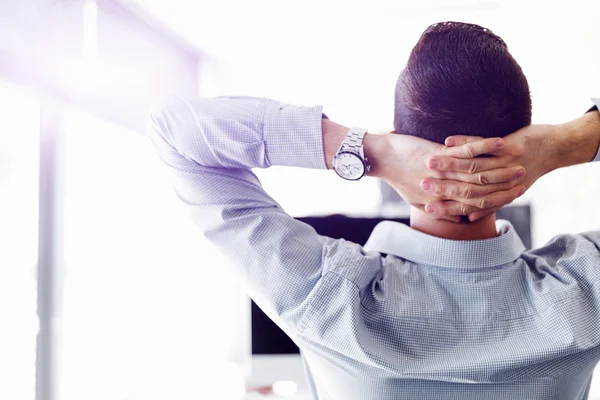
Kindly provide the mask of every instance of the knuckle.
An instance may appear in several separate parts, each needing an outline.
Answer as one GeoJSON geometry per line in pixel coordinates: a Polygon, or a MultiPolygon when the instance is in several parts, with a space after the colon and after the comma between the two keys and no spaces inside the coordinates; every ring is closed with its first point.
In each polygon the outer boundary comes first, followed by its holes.
{"type": "Polygon", "coordinates": [[[440,183],[438,184],[433,185],[433,192],[438,195],[442,195],[446,193],[446,185],[440,183]]]}
{"type": "Polygon", "coordinates": [[[521,143],[515,145],[514,154],[517,156],[522,156],[525,152],[525,145],[521,143]]]}
{"type": "Polygon", "coordinates": [[[470,212],[470,208],[469,206],[465,204],[461,204],[460,207],[460,215],[468,215],[470,212]]]}
{"type": "Polygon", "coordinates": [[[451,171],[455,169],[455,162],[450,158],[444,158],[440,159],[440,169],[443,170],[451,171]]]}
{"type": "Polygon", "coordinates": [[[427,165],[429,168],[433,168],[436,169],[439,165],[439,161],[436,157],[435,159],[433,156],[427,159],[427,165]]]}
{"type": "Polygon", "coordinates": [[[465,147],[465,151],[466,155],[470,158],[473,158],[475,155],[475,151],[472,145],[470,144],[466,144],[465,147]]]}
{"type": "Polygon", "coordinates": [[[494,173],[495,182],[497,183],[501,183],[505,184],[508,183],[514,179],[514,174],[512,171],[508,170],[506,171],[499,172],[495,174],[494,173]]]}
{"type": "Polygon", "coordinates": [[[461,193],[461,197],[465,199],[470,199],[474,197],[474,193],[472,187],[468,185],[466,185],[462,188],[461,193]]]}
{"type": "Polygon", "coordinates": [[[479,164],[477,160],[475,159],[473,159],[470,163],[468,169],[468,173],[472,174],[476,172],[478,170],[479,164]]]}
{"type": "Polygon", "coordinates": [[[484,208],[489,208],[493,205],[491,200],[486,198],[484,198],[479,201],[479,208],[486,209],[484,208]]]}
{"type": "Polygon", "coordinates": [[[488,175],[483,173],[479,173],[477,176],[477,180],[480,185],[486,185],[491,182],[488,175]]]}

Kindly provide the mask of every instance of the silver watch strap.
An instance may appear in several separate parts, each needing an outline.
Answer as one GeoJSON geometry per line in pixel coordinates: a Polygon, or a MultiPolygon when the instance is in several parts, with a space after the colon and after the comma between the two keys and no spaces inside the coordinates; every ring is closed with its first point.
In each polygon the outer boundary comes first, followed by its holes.
{"type": "Polygon", "coordinates": [[[342,143],[342,148],[348,148],[356,152],[360,152],[363,144],[363,140],[365,135],[368,131],[365,129],[356,127],[352,127],[347,134],[342,143]]]}

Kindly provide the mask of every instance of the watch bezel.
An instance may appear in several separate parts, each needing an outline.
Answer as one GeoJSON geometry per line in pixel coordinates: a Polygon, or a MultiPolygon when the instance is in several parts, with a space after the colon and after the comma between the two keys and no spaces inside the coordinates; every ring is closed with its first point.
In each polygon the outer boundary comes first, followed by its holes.
{"type": "Polygon", "coordinates": [[[354,151],[348,150],[341,150],[334,156],[332,165],[334,170],[338,176],[345,180],[351,181],[355,181],[359,180],[367,174],[368,170],[368,165],[365,159],[358,154],[354,151]],[[338,172],[337,167],[337,162],[338,156],[343,154],[351,154],[360,160],[363,165],[363,172],[359,177],[350,179],[343,176],[338,172]]]}

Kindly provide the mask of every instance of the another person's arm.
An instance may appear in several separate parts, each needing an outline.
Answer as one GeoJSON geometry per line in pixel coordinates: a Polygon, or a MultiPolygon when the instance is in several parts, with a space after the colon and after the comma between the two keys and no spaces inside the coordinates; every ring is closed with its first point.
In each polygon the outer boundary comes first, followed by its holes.
{"type": "MultiPolygon", "coordinates": [[[[198,98],[190,101],[177,100],[152,113],[149,132],[161,158],[174,174],[174,189],[191,213],[195,223],[204,233],[230,260],[255,301],[291,335],[296,331],[304,317],[314,289],[323,275],[334,269],[358,286],[369,281],[379,267],[379,255],[365,255],[357,245],[320,236],[311,227],[292,218],[265,192],[251,168],[266,168],[276,164],[326,170],[349,128],[322,118],[322,107],[302,107],[284,104],[273,100],[252,98],[198,98]],[[336,266],[336,256],[353,257],[353,263],[336,266]]],[[[426,159],[444,146],[425,148],[429,142],[407,137],[406,141],[399,135],[366,135],[365,151],[373,165],[372,175],[388,178],[403,187],[414,187],[417,193],[419,181],[428,174],[426,159]],[[414,159],[417,150],[420,158],[414,159]]],[[[490,152],[489,140],[471,146],[481,152],[490,152]]],[[[306,193],[312,196],[328,196],[328,193],[306,193]]],[[[495,179],[500,179],[506,171],[500,171],[495,179]]],[[[215,268],[211,264],[198,268],[215,268]]],[[[206,282],[211,285],[224,284],[217,282],[206,282]]],[[[297,182],[308,186],[311,182],[297,182]]]]}

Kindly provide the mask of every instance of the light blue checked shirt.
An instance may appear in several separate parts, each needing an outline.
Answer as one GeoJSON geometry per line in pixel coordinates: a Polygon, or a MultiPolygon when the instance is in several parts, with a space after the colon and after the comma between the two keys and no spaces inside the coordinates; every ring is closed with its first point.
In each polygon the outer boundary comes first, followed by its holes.
{"type": "Polygon", "coordinates": [[[173,101],[152,114],[149,132],[161,158],[174,174],[174,188],[205,236],[230,258],[252,299],[300,346],[313,396],[319,400],[482,399],[531,400],[551,399],[570,400],[587,398],[593,370],[600,359],[600,231],[557,237],[540,249],[527,252],[512,226],[506,221],[497,222],[499,237],[477,241],[452,241],[427,235],[387,220],[376,227],[365,247],[346,241],[320,236],[311,227],[290,217],[263,189],[251,169],[280,165],[325,169],[321,127],[322,108],[293,106],[266,99],[239,97],[173,101]]]}

